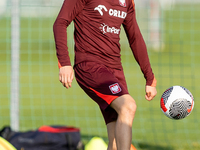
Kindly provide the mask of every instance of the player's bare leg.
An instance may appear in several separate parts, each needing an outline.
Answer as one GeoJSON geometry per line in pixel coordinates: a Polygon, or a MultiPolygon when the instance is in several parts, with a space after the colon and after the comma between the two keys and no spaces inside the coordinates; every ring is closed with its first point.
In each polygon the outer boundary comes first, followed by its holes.
{"type": "MultiPolygon", "coordinates": [[[[107,126],[109,130],[115,124],[115,129],[114,134],[115,132],[115,137],[117,148],[117,150],[130,150],[131,143],[132,139],[132,125],[136,109],[136,104],[134,100],[130,95],[126,94],[126,95],[121,96],[116,99],[111,103],[111,107],[113,107],[116,111],[118,114],[118,118],[116,122],[116,123],[108,124],[107,126]]],[[[112,130],[107,132],[110,134],[112,140],[112,136],[113,130],[111,129],[112,130]]],[[[113,141],[108,141],[112,143],[109,144],[113,144],[114,140],[113,138],[113,141]]],[[[113,149],[107,149],[110,150],[115,150],[113,146],[113,149]]]]}
{"type": "Polygon", "coordinates": [[[116,142],[115,137],[115,133],[116,121],[114,121],[107,124],[108,139],[109,141],[108,145],[108,149],[106,150],[117,150],[116,142]]]}

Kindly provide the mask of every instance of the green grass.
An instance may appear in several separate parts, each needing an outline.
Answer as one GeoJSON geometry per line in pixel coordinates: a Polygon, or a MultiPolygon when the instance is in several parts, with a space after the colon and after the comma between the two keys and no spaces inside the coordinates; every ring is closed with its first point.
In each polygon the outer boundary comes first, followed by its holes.
{"type": "MultiPolygon", "coordinates": [[[[200,96],[199,90],[200,76],[200,51],[199,53],[200,45],[199,41],[200,37],[200,10],[200,6],[177,6],[172,10],[163,12],[164,18],[161,20],[163,25],[162,33],[165,46],[163,50],[158,52],[150,48],[148,52],[153,69],[158,82],[157,88],[158,94],[155,99],[151,102],[146,101],[144,97],[145,92],[144,89],[145,81],[141,72],[133,57],[128,45],[124,33],[121,34],[122,60],[130,94],[134,97],[138,106],[133,126],[133,144],[140,150],[196,150],[200,149],[199,127],[200,123],[199,116],[200,112],[198,108],[200,104],[198,100],[200,96]],[[186,87],[192,92],[195,99],[195,105],[192,114],[185,119],[177,121],[168,119],[160,110],[160,97],[165,90],[172,85],[181,85],[186,87]]],[[[71,89],[67,90],[63,88],[58,79],[58,70],[52,30],[52,26],[55,18],[21,18],[21,43],[20,66],[20,130],[31,130],[43,125],[72,125],[81,128],[82,137],[85,143],[93,136],[102,136],[107,142],[106,128],[98,106],[80,89],[75,80],[74,81],[71,89]]],[[[10,123],[9,108],[10,90],[10,18],[0,18],[0,84],[0,128],[10,123]]],[[[72,62],[73,60],[73,25],[68,31],[68,44],[72,62]]]]}

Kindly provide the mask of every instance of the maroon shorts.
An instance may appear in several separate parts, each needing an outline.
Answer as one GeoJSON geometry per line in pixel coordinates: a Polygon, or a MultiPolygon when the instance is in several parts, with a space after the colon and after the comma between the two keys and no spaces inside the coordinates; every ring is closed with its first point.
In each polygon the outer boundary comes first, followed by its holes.
{"type": "Polygon", "coordinates": [[[117,69],[113,69],[109,68],[102,64],[95,62],[83,62],[74,66],[75,74],[76,79],[81,88],[85,91],[85,93],[95,101],[99,106],[103,115],[106,124],[110,123],[108,122],[116,121],[116,120],[118,116],[117,112],[112,108],[110,106],[111,102],[117,98],[118,97],[128,93],[127,87],[124,75],[123,70],[122,68],[117,69]]]}

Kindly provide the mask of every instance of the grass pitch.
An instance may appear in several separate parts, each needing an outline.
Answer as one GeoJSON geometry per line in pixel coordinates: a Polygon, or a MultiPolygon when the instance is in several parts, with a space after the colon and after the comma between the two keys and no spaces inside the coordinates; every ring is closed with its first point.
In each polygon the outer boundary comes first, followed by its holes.
{"type": "MultiPolygon", "coordinates": [[[[161,20],[163,25],[162,32],[162,41],[166,45],[162,51],[156,51],[149,49],[149,57],[156,77],[158,82],[157,88],[158,94],[155,99],[151,102],[146,101],[144,97],[145,92],[144,89],[145,82],[142,74],[132,55],[127,42],[125,34],[121,32],[122,61],[130,93],[134,98],[138,106],[133,126],[133,144],[140,150],[196,150],[200,149],[199,127],[200,121],[198,114],[200,114],[198,98],[200,95],[199,91],[200,75],[199,66],[200,68],[200,45],[199,41],[200,37],[200,12],[199,5],[195,6],[182,6],[176,6],[171,10],[162,12],[164,17],[161,20]],[[160,110],[160,97],[165,90],[172,85],[182,85],[189,89],[192,93],[195,99],[194,109],[190,116],[182,120],[175,121],[167,118],[160,110]]],[[[107,142],[106,128],[104,122],[97,105],[80,89],[75,80],[74,81],[71,89],[67,90],[59,83],[57,62],[53,37],[52,26],[55,18],[21,18],[21,40],[20,67],[20,130],[31,130],[43,125],[72,125],[81,128],[82,139],[86,142],[93,136],[102,136],[107,142]]],[[[0,127],[10,124],[9,108],[10,90],[10,18],[1,18],[0,21],[0,84],[0,127]]],[[[72,63],[73,61],[73,25],[68,30],[68,44],[72,63]]]]}

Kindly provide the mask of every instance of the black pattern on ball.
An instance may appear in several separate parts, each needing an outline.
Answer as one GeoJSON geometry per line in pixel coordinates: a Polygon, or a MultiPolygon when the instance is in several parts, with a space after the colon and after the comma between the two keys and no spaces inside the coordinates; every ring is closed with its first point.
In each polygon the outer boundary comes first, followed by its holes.
{"type": "Polygon", "coordinates": [[[188,99],[180,98],[178,99],[177,99],[170,105],[169,114],[172,118],[177,119],[182,119],[186,117],[186,115],[187,117],[189,113],[187,109],[188,109],[190,108],[192,104],[190,103],[191,102],[186,100],[188,99]]]}

